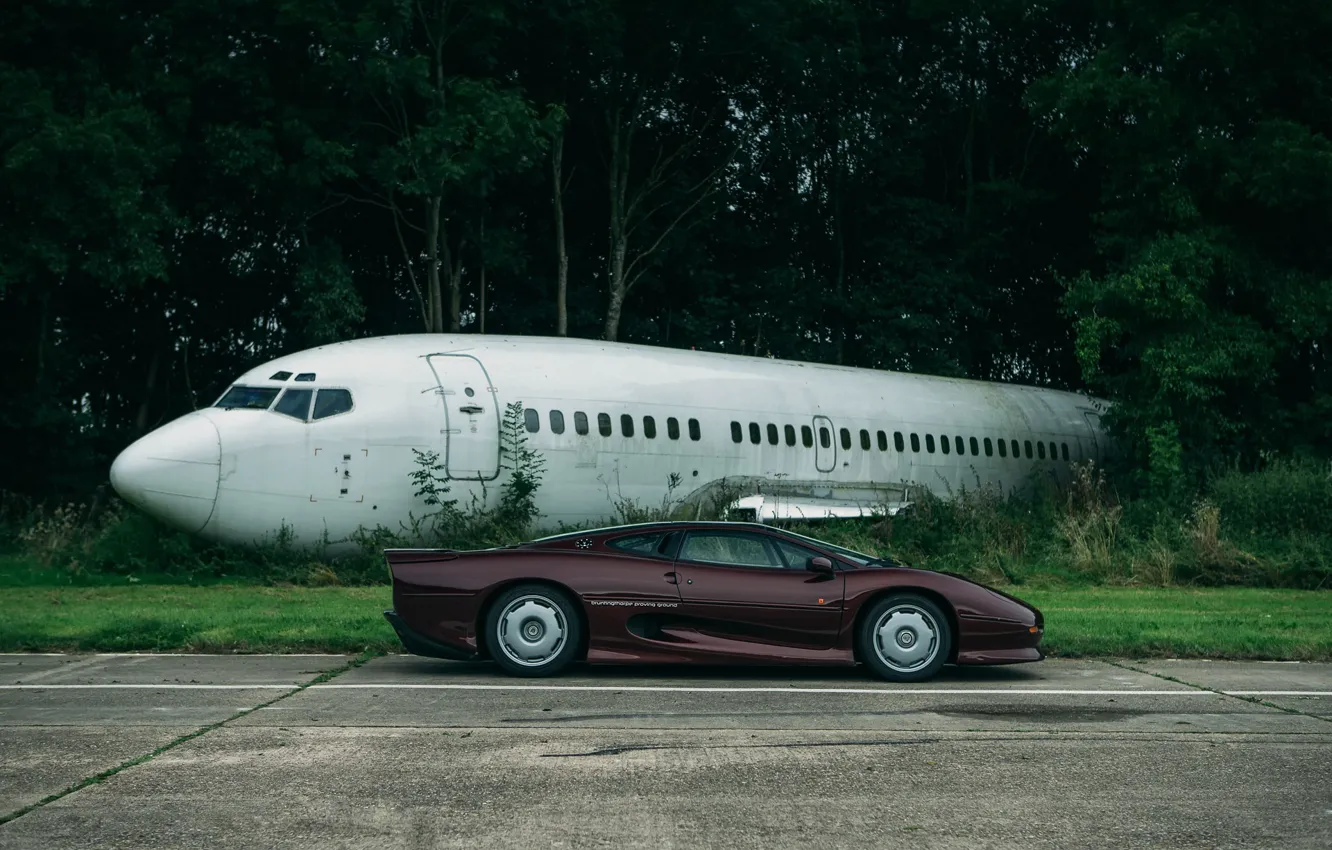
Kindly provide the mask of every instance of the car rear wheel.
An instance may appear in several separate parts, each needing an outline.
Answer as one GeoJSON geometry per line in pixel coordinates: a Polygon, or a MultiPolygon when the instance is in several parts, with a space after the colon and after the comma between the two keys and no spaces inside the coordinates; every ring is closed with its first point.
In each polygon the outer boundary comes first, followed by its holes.
{"type": "Polygon", "coordinates": [[[485,627],[491,655],[501,668],[512,675],[532,677],[556,675],[574,659],[581,643],[581,623],[577,609],[565,593],[545,585],[522,585],[504,592],[489,611],[485,627]]]}
{"type": "Polygon", "coordinates": [[[861,622],[857,637],[862,660],[884,680],[899,682],[916,682],[928,680],[937,674],[949,657],[953,638],[949,620],[937,604],[925,597],[913,594],[897,594],[882,599],[873,604],[861,622]]]}

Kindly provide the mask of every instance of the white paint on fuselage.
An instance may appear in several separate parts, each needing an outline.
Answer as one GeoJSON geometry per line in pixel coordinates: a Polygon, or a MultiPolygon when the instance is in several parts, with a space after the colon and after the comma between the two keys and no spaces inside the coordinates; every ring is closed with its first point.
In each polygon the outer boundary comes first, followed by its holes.
{"type": "Polygon", "coordinates": [[[1021,489],[1033,475],[1066,479],[1065,444],[1072,462],[1097,457],[1103,440],[1091,415],[1100,403],[1072,393],[1021,386],[587,340],[463,335],[406,335],[351,341],[294,353],[263,364],[236,379],[235,385],[301,389],[342,388],[352,391],[352,411],[306,423],[268,410],[208,408],[185,416],[207,418],[213,429],[166,425],[127,448],[113,466],[112,481],[121,495],[164,519],[213,539],[244,544],[273,536],[284,525],[298,542],[342,543],[359,528],[400,528],[410,514],[428,511],[408,475],[418,468],[413,450],[437,452],[451,467],[450,496],[465,508],[475,500],[494,506],[505,476],[495,475],[504,405],[518,401],[539,415],[539,429],[526,439],[547,461],[537,500],[542,526],[606,522],[621,499],[652,507],[662,504],[672,474],[680,479],[672,499],[703,502],[722,480],[739,485],[741,495],[762,489],[765,499],[808,505],[900,505],[906,484],[925,487],[944,497],[977,485],[1021,489]],[[1059,460],[999,456],[999,439],[1057,447],[1059,460]],[[212,512],[199,511],[199,500],[208,496],[200,464],[216,464],[218,479],[212,512]],[[963,437],[963,453],[941,451],[942,436],[963,437]],[[172,494],[173,473],[191,482],[191,492],[172,494]],[[552,432],[551,410],[563,414],[564,433],[552,432]],[[599,434],[600,414],[610,416],[612,436],[599,434]],[[588,434],[575,433],[578,412],[587,415],[588,434]],[[200,433],[196,458],[181,441],[200,433]],[[830,447],[820,446],[819,425],[830,426],[830,447]],[[655,438],[645,436],[644,416],[655,420],[655,438]],[[623,416],[633,417],[634,436],[624,436],[623,416]],[[171,509],[174,498],[190,499],[188,511],[171,509]],[[679,439],[667,435],[671,418],[678,423],[679,439]],[[751,422],[760,428],[760,443],[751,443],[751,422]],[[733,441],[732,422],[740,423],[742,442],[733,441]],[[698,421],[699,439],[691,439],[689,420],[698,421]],[[796,446],[786,445],[788,424],[796,434],[796,446]],[[300,373],[316,373],[313,381],[295,383],[300,373]],[[769,442],[769,424],[777,428],[778,445],[769,442]],[[841,429],[848,430],[852,448],[843,448],[841,429]],[[804,446],[804,429],[809,428],[815,447],[804,446]],[[862,428],[869,434],[870,450],[862,450],[862,428]],[[281,371],[294,378],[272,380],[281,371]]]}

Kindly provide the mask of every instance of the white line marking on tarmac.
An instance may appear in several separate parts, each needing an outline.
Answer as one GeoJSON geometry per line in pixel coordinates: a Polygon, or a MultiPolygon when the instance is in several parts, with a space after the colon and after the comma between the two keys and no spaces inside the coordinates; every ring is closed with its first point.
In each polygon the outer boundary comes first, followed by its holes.
{"type": "Polygon", "coordinates": [[[1260,691],[1250,691],[1235,690],[1231,691],[1223,691],[1224,694],[1235,696],[1332,696],[1332,691],[1260,691]]]}
{"type": "MultiPolygon", "coordinates": [[[[1332,697],[1332,691],[1219,691],[1194,689],[1182,690],[1059,689],[1019,688],[988,689],[976,688],[842,688],[597,685],[556,685],[365,683],[347,684],[326,683],[311,686],[306,690],[419,690],[631,692],[838,694],[865,695],[1058,695],[1081,696],[1205,696],[1219,694],[1231,696],[1301,696],[1332,697]]],[[[210,684],[148,683],[117,683],[113,684],[0,684],[0,690],[110,690],[123,689],[202,690],[293,689],[300,683],[210,684]]]]}
{"type": "MultiPolygon", "coordinates": [[[[598,685],[561,685],[397,683],[325,683],[312,686],[311,689],[495,690],[674,692],[878,694],[983,695],[1084,695],[1163,696],[1216,694],[1216,691],[1198,689],[1162,690],[1077,689],[1010,688],[994,689],[970,688],[847,688],[672,686],[598,685]]],[[[1228,695],[1291,695],[1332,696],[1332,691],[1222,691],[1228,695]]]]}
{"type": "Polygon", "coordinates": [[[300,683],[278,684],[135,684],[0,684],[0,690],[104,690],[127,689],[186,690],[241,690],[278,689],[289,690],[299,687],[300,683]]]}

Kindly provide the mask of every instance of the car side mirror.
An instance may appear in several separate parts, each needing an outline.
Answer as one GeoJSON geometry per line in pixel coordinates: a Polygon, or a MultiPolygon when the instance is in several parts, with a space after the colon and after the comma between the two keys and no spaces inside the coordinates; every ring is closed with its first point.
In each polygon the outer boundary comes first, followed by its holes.
{"type": "Polygon", "coordinates": [[[807,564],[807,569],[813,572],[831,574],[834,572],[833,564],[829,558],[821,556],[815,556],[808,559],[807,564]]]}

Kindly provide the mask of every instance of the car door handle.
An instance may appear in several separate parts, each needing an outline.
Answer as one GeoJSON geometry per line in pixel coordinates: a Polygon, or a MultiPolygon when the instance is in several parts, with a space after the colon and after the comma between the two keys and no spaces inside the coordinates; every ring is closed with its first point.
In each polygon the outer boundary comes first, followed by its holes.
{"type": "Polygon", "coordinates": [[[669,572],[664,574],[665,580],[669,583],[678,584],[678,575],[674,572],[669,572]]]}

